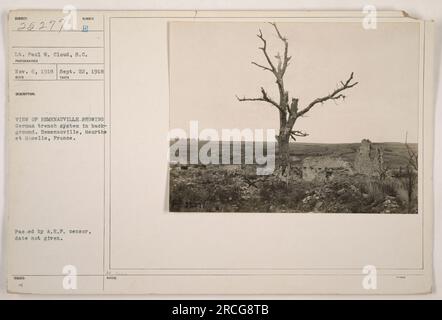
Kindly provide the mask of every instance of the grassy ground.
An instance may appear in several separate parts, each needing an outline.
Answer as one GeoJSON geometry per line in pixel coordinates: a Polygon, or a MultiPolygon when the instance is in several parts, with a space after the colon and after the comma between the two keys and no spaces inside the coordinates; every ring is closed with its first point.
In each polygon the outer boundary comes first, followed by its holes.
{"type": "MultiPolygon", "coordinates": [[[[321,156],[338,156],[352,163],[360,144],[322,144],[292,143],[291,148],[294,168],[289,180],[284,180],[274,175],[264,176],[256,176],[253,165],[243,165],[235,167],[220,165],[191,165],[183,167],[178,165],[171,166],[170,173],[170,211],[177,212],[183,211],[194,212],[294,212],[343,213],[417,213],[417,204],[416,185],[412,189],[412,194],[409,198],[408,178],[404,175],[392,174],[395,169],[407,166],[408,151],[403,143],[390,143],[374,144],[383,147],[385,162],[391,173],[385,180],[361,175],[341,175],[328,182],[316,181],[309,182],[302,180],[298,170],[304,157],[321,156]]],[[[412,146],[416,151],[417,145],[412,146]]]]}

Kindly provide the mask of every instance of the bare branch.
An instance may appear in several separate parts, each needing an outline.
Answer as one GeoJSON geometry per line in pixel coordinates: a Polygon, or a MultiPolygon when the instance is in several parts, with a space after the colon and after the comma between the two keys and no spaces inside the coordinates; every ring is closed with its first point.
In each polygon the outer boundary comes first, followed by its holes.
{"type": "Polygon", "coordinates": [[[283,37],[280,32],[278,28],[277,27],[276,23],[272,22],[268,22],[275,28],[275,30],[278,36],[282,41],[287,42],[287,38],[283,37]]]}
{"type": "Polygon", "coordinates": [[[268,96],[266,92],[262,86],[261,88],[261,92],[264,100],[270,103],[271,103],[279,108],[279,105],[274,101],[270,98],[268,96]]]}
{"type": "Polygon", "coordinates": [[[261,29],[259,29],[259,34],[257,35],[259,39],[263,42],[263,46],[258,49],[260,49],[262,50],[265,57],[269,65],[272,72],[276,73],[276,70],[269,56],[268,57],[267,48],[267,42],[263,36],[261,29]]]}
{"type": "Polygon", "coordinates": [[[244,175],[242,176],[245,181],[248,185],[249,187],[252,186],[256,188],[258,188],[258,187],[255,182],[248,178],[248,177],[244,175]]]}
{"type": "Polygon", "coordinates": [[[293,130],[295,131],[291,131],[291,135],[292,134],[296,136],[305,137],[309,135],[309,134],[303,131],[297,130],[293,130]]]}
{"type": "Polygon", "coordinates": [[[352,83],[354,73],[352,72],[350,76],[346,81],[345,83],[341,81],[340,83],[341,85],[331,93],[328,95],[314,100],[304,109],[298,112],[298,116],[302,116],[306,114],[308,112],[316,105],[320,103],[323,103],[329,100],[335,100],[344,99],[347,97],[343,94],[340,93],[345,90],[353,87],[357,85],[358,83],[359,82],[354,82],[352,83]]]}
{"type": "Polygon", "coordinates": [[[270,23],[274,28],[280,40],[284,42],[284,54],[282,60],[280,55],[278,52],[277,59],[278,57],[280,63],[278,66],[278,71],[281,77],[284,75],[287,68],[289,62],[291,58],[288,54],[288,41],[286,37],[282,36],[276,24],[277,23],[270,23]]]}
{"type": "Polygon", "coordinates": [[[296,137],[305,137],[309,135],[308,133],[298,130],[293,130],[295,131],[291,131],[290,134],[291,138],[295,141],[296,141],[296,137]]]}
{"type": "Polygon", "coordinates": [[[263,69],[268,71],[273,72],[273,70],[269,68],[257,63],[252,61],[251,63],[254,65],[255,65],[263,69]]]}
{"type": "Polygon", "coordinates": [[[283,64],[282,59],[280,53],[277,53],[277,55],[275,57],[278,61],[277,69],[279,73],[282,67],[282,62],[283,64]]]}
{"type": "Polygon", "coordinates": [[[256,184],[258,183],[261,183],[267,180],[267,176],[258,176],[254,175],[252,176],[242,175],[241,177],[243,178],[250,188],[250,186],[252,186],[256,188],[260,187],[256,184]]]}
{"type": "Polygon", "coordinates": [[[262,97],[258,98],[247,98],[245,97],[241,98],[237,96],[236,97],[240,102],[249,101],[261,101],[269,103],[273,105],[281,111],[283,111],[279,105],[272,99],[269,97],[267,93],[263,87],[261,87],[261,89],[262,97]]]}
{"type": "Polygon", "coordinates": [[[407,141],[408,132],[407,131],[405,142],[405,146],[406,146],[409,157],[408,158],[409,165],[411,165],[417,172],[418,170],[418,156],[416,152],[414,152],[410,146],[407,141]]]}

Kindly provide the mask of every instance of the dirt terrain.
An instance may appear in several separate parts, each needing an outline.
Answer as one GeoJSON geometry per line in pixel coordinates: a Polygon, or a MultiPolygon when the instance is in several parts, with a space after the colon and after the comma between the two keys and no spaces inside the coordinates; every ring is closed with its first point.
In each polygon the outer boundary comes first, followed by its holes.
{"type": "MultiPolygon", "coordinates": [[[[417,213],[417,176],[409,167],[409,155],[406,145],[401,143],[373,143],[372,148],[381,148],[383,152],[383,165],[385,169],[385,176],[368,176],[351,170],[360,148],[361,143],[337,144],[292,143],[290,147],[292,160],[290,174],[283,178],[276,174],[263,176],[256,175],[256,165],[233,165],[171,164],[170,169],[170,211],[177,212],[183,211],[190,212],[271,212],[276,213],[285,212],[350,213],[417,213]],[[335,171],[330,175],[308,181],[303,176],[303,161],[311,158],[335,157],[348,164],[349,171],[335,171]]],[[[417,144],[408,147],[417,152],[417,144]]]]}

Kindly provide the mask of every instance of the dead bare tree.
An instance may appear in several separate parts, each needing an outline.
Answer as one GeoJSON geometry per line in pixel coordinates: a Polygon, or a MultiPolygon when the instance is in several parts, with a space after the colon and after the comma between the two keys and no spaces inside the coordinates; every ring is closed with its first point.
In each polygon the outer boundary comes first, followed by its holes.
{"type": "Polygon", "coordinates": [[[413,196],[415,191],[418,180],[418,154],[412,149],[407,140],[408,136],[408,132],[406,133],[405,144],[408,155],[408,162],[405,173],[405,177],[406,179],[405,184],[407,189],[408,203],[408,212],[411,213],[413,196]]]}
{"type": "Polygon", "coordinates": [[[418,154],[413,150],[412,149],[408,143],[408,133],[407,131],[405,141],[405,145],[407,149],[408,155],[408,165],[412,167],[415,171],[418,171],[418,154]]]}
{"type": "Polygon", "coordinates": [[[382,181],[383,181],[386,179],[389,169],[384,160],[383,153],[383,149],[382,147],[378,147],[378,151],[377,158],[375,159],[377,166],[376,165],[376,170],[379,176],[379,180],[382,181]]]}
{"type": "Polygon", "coordinates": [[[258,48],[262,51],[267,64],[261,64],[253,61],[252,64],[260,68],[265,71],[271,72],[276,79],[279,95],[278,102],[271,98],[263,87],[261,87],[261,96],[256,98],[240,97],[236,96],[239,101],[257,101],[269,103],[275,107],[279,113],[279,134],[276,136],[279,150],[278,155],[278,166],[283,174],[290,165],[290,160],[289,145],[290,139],[296,140],[297,137],[304,137],[308,135],[306,132],[299,130],[294,130],[294,126],[298,118],[305,116],[312,108],[329,100],[334,100],[345,99],[344,91],[353,87],[359,83],[353,81],[353,71],[346,81],[340,81],[337,88],[332,92],[327,95],[315,99],[308,104],[303,108],[299,108],[299,98],[289,96],[289,92],[285,89],[284,76],[292,58],[289,54],[289,46],[288,39],[281,34],[275,23],[270,23],[274,28],[278,37],[284,43],[284,51],[282,55],[278,52],[275,57],[276,63],[270,58],[267,46],[267,42],[260,28],[257,36],[263,44],[258,48]]]}

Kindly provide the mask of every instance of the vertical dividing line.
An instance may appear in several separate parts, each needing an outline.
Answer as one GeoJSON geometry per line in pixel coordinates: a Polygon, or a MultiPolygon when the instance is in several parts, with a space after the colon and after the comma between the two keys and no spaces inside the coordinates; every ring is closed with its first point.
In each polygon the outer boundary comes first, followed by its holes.
{"type": "Polygon", "coordinates": [[[112,17],[109,17],[108,30],[109,37],[108,41],[109,51],[108,49],[109,56],[109,60],[108,64],[109,74],[108,78],[109,88],[109,111],[108,109],[109,117],[109,128],[108,126],[109,140],[108,138],[109,144],[108,150],[109,156],[109,169],[108,167],[109,175],[109,179],[108,186],[109,190],[108,194],[109,202],[109,213],[108,242],[109,240],[108,247],[108,269],[110,272],[111,266],[111,239],[112,207],[111,197],[112,193],[112,180],[111,176],[112,166],[111,162],[112,157],[111,128],[112,117],[111,119],[112,108],[111,93],[112,87],[111,76],[112,78],[111,71],[112,60],[111,55],[112,48],[111,41],[111,35],[112,17]]]}
{"type": "MultiPolygon", "coordinates": [[[[422,89],[421,93],[422,97],[422,106],[421,104],[422,112],[422,118],[420,122],[422,138],[422,156],[418,156],[418,164],[418,170],[422,165],[422,178],[420,179],[422,184],[422,191],[421,200],[420,200],[418,195],[418,209],[419,207],[419,202],[423,200],[422,205],[423,210],[422,215],[422,235],[421,233],[422,241],[422,269],[425,270],[425,222],[424,224],[425,208],[424,210],[425,203],[424,199],[425,195],[425,190],[424,192],[425,184],[425,175],[424,171],[425,167],[423,158],[425,153],[425,132],[424,128],[425,118],[425,60],[426,51],[425,53],[426,45],[426,41],[425,36],[426,32],[425,27],[425,22],[420,22],[423,30],[420,34],[423,39],[421,40],[423,43],[421,52],[422,56],[421,60],[422,76],[422,89]],[[419,162],[419,160],[423,159],[419,162]]],[[[418,147],[418,155],[419,153],[419,145],[418,147]]],[[[418,185],[419,183],[419,177],[418,178],[418,185]]],[[[419,175],[419,169],[417,174],[419,175]]],[[[419,191],[419,185],[418,188],[419,191]]],[[[419,214],[419,208],[418,211],[419,214]]]]}
{"type": "MultiPolygon", "coordinates": [[[[105,288],[106,267],[105,263],[106,251],[106,188],[106,144],[107,126],[105,125],[106,132],[103,136],[103,144],[104,142],[103,149],[103,253],[102,251],[103,257],[103,268],[102,285],[102,289],[104,292],[105,288]]],[[[106,34],[105,17],[103,13],[102,25],[103,33],[103,66],[104,70],[103,93],[103,114],[104,124],[106,125],[106,83],[107,85],[106,78],[106,46],[105,48],[106,40],[106,34]]]]}

